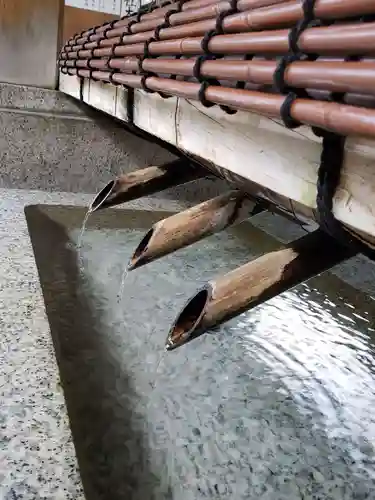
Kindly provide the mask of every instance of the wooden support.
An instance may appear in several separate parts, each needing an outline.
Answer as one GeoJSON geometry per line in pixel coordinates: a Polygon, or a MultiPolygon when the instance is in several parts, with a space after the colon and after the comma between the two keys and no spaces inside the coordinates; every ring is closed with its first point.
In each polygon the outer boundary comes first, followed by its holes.
{"type": "Polygon", "coordinates": [[[183,158],[172,161],[162,166],[152,166],[123,175],[114,180],[109,182],[96,196],[90,206],[91,211],[107,208],[159,192],[171,187],[180,185],[206,176],[207,172],[203,168],[201,169],[194,166],[187,160],[183,158]]]}
{"type": "MultiPolygon", "coordinates": [[[[163,99],[157,93],[151,94],[135,89],[134,102],[134,122],[136,126],[192,155],[209,168],[253,196],[268,200],[303,220],[316,220],[316,191],[317,175],[321,152],[321,140],[306,126],[293,130],[286,129],[281,122],[246,112],[239,112],[234,115],[227,115],[217,106],[205,108],[196,102],[178,98],[163,99]]],[[[336,218],[344,224],[346,228],[369,245],[375,245],[375,217],[372,208],[375,204],[375,141],[350,136],[346,142],[346,154],[340,184],[334,198],[334,213],[336,218]]],[[[76,97],[79,93],[77,76],[62,75],[62,90],[76,97]]],[[[127,112],[115,112],[118,118],[127,121],[127,112]]],[[[125,100],[118,96],[116,111],[125,100]]],[[[85,97],[85,102],[90,103],[85,97]]]]}
{"type": "Polygon", "coordinates": [[[340,246],[328,236],[319,230],[301,238],[282,249],[264,255],[210,282],[191,299],[179,314],[168,335],[166,343],[167,350],[171,350],[199,336],[208,329],[217,326],[234,317],[272,298],[345,260],[353,255],[350,251],[340,246]]]}
{"type": "Polygon", "coordinates": [[[241,191],[232,191],[223,195],[214,198],[156,223],[146,234],[131,257],[128,269],[132,270],[165,255],[194,243],[233,224],[240,222],[250,216],[250,211],[254,204],[248,200],[241,191]]]}

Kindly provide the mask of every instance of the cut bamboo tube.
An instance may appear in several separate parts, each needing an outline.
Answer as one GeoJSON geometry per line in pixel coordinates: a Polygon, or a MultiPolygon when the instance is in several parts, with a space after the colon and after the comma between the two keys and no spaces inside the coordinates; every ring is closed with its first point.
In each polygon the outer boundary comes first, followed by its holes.
{"type": "Polygon", "coordinates": [[[201,239],[224,229],[249,217],[251,208],[255,205],[248,200],[242,192],[236,190],[214,198],[158,222],[149,230],[139,244],[129,262],[128,269],[132,270],[174,251],[194,243],[201,239]]]}
{"type": "Polygon", "coordinates": [[[90,206],[91,211],[107,208],[162,191],[168,188],[186,183],[207,176],[207,171],[198,168],[194,166],[186,159],[178,159],[162,166],[152,166],[123,175],[114,180],[110,181],[96,196],[90,206]]]}
{"type": "Polygon", "coordinates": [[[217,326],[234,317],[274,297],[352,256],[352,252],[338,244],[331,238],[318,230],[303,237],[282,249],[269,253],[250,262],[210,282],[194,296],[190,300],[179,314],[168,335],[166,343],[166,350],[172,350],[203,334],[207,329],[217,326]]]}

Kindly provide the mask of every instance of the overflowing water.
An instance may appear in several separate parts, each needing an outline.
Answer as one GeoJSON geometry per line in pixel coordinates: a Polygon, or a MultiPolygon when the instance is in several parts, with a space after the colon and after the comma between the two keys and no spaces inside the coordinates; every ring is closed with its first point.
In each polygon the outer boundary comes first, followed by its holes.
{"type": "Polygon", "coordinates": [[[236,500],[260,498],[266,500],[375,499],[375,303],[373,298],[358,291],[327,273],[283,294],[171,353],[164,353],[164,343],[171,323],[188,298],[207,280],[242,264],[254,256],[277,247],[274,240],[249,227],[224,232],[130,273],[120,284],[124,299],[116,300],[123,266],[145,232],[141,224],[139,229],[117,229],[102,227],[87,232],[81,250],[85,258],[85,274],[78,284],[79,300],[66,307],[74,321],[79,317],[79,326],[74,330],[65,315],[60,337],[70,353],[66,371],[68,402],[74,400],[79,408],[71,422],[82,421],[80,433],[75,434],[76,446],[88,470],[86,480],[97,498],[200,500],[206,498],[236,500]]]}

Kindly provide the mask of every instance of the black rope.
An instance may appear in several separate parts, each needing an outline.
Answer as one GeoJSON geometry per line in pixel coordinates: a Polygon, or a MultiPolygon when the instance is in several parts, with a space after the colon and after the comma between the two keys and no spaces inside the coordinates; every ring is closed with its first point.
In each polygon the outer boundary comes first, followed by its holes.
{"type": "MultiPolygon", "coordinates": [[[[83,102],[84,100],[84,78],[80,77],[79,82],[79,96],[80,102],[83,102]]],[[[78,73],[78,69],[77,72],[77,76],[79,76],[78,73]]]]}
{"type": "Polygon", "coordinates": [[[293,90],[286,84],[285,79],[285,75],[286,71],[290,64],[296,61],[301,61],[301,55],[292,53],[282,57],[278,63],[275,71],[273,77],[274,85],[277,91],[282,94],[286,94],[293,91],[294,93],[294,88],[293,90]]]}
{"type": "Polygon", "coordinates": [[[100,81],[94,77],[92,72],[97,70],[97,68],[93,68],[91,64],[93,59],[94,59],[94,49],[88,49],[90,50],[90,54],[87,61],[87,68],[89,71],[89,79],[91,79],[94,81],[100,81]]]}
{"type": "MultiPolygon", "coordinates": [[[[202,65],[205,61],[218,59],[223,56],[212,53],[209,48],[209,43],[214,36],[223,34],[224,32],[223,24],[226,17],[237,12],[237,0],[231,0],[229,9],[220,13],[216,19],[215,29],[211,29],[205,33],[201,41],[201,49],[204,54],[197,57],[193,69],[193,77],[201,84],[198,93],[198,99],[201,105],[208,108],[214,106],[215,104],[206,99],[206,92],[209,85],[220,86],[220,82],[214,78],[207,78],[202,75],[201,70],[202,65]]],[[[228,114],[235,114],[237,111],[225,105],[220,105],[220,108],[228,114]]]]}
{"type": "Polygon", "coordinates": [[[161,40],[160,39],[160,31],[167,28],[171,27],[170,20],[170,18],[172,15],[180,12],[183,4],[179,4],[179,5],[176,9],[172,9],[166,13],[164,18],[164,22],[156,27],[154,33],[153,38],[157,41],[161,40]]]}
{"type": "MultiPolygon", "coordinates": [[[[347,230],[341,222],[336,219],[333,213],[333,204],[335,195],[340,183],[342,169],[345,158],[345,147],[346,137],[339,134],[324,130],[316,127],[312,127],[313,132],[318,136],[322,138],[322,151],[318,173],[316,202],[317,206],[318,222],[322,230],[328,234],[334,239],[350,250],[353,254],[360,253],[375,261],[375,251],[347,230]]],[[[332,92],[330,96],[330,101],[340,103],[344,102],[346,93],[344,92],[332,92]]],[[[345,62],[360,61],[361,55],[350,55],[345,58],[345,62]]]]}
{"type": "Polygon", "coordinates": [[[205,95],[207,88],[210,84],[210,82],[206,80],[201,83],[198,93],[198,100],[200,101],[201,105],[207,108],[209,108],[215,105],[215,104],[211,102],[206,99],[205,95]]]}
{"type": "MultiPolygon", "coordinates": [[[[352,235],[345,228],[335,217],[333,213],[333,202],[336,191],[340,183],[341,174],[345,153],[345,137],[319,128],[313,127],[314,134],[322,138],[322,150],[318,174],[316,199],[318,222],[322,230],[348,249],[354,254],[360,252],[375,260],[375,251],[352,235]]],[[[273,76],[274,85],[279,93],[286,95],[280,109],[280,114],[285,126],[289,128],[296,128],[301,124],[292,117],[292,109],[295,99],[308,96],[306,89],[291,88],[285,81],[286,72],[290,64],[303,60],[316,60],[318,56],[314,54],[306,54],[300,49],[299,42],[301,36],[308,27],[321,24],[315,17],[314,11],[316,0],[304,0],[302,5],[303,9],[303,18],[290,30],[288,35],[289,47],[288,54],[280,59],[273,76]]],[[[334,92],[331,95],[331,100],[337,102],[343,102],[346,93],[334,92]]],[[[359,57],[351,56],[346,61],[356,61],[359,57]]]]}
{"type": "Polygon", "coordinates": [[[284,124],[286,128],[291,129],[297,128],[302,124],[293,118],[291,111],[293,105],[298,96],[295,93],[291,92],[286,96],[280,109],[280,114],[284,124]]]}
{"type": "Polygon", "coordinates": [[[320,165],[318,173],[317,192],[317,203],[318,221],[322,229],[341,244],[349,248],[354,253],[361,253],[375,261],[375,251],[351,234],[335,217],[333,213],[333,202],[335,194],[340,182],[342,166],[344,161],[345,151],[345,137],[331,132],[315,129],[314,132],[323,138],[323,146],[320,165]]]}
{"type": "Polygon", "coordinates": [[[200,82],[200,87],[198,93],[198,99],[201,105],[207,108],[214,106],[214,104],[206,99],[205,95],[207,87],[217,81],[212,79],[206,79],[201,73],[201,67],[204,61],[215,59],[213,55],[201,55],[196,58],[193,68],[193,77],[200,82]]]}
{"type": "Polygon", "coordinates": [[[126,27],[126,31],[125,29],[123,36],[131,35],[132,33],[131,27],[135,24],[137,24],[137,21],[135,20],[131,20],[133,21],[130,21],[126,27]]]}
{"type": "Polygon", "coordinates": [[[109,22],[107,27],[106,28],[102,33],[102,36],[107,39],[108,37],[109,39],[108,35],[109,31],[113,30],[114,28],[114,26],[117,22],[117,20],[112,20],[114,21],[109,22]]]}
{"type": "Polygon", "coordinates": [[[297,128],[301,124],[293,119],[291,113],[292,106],[297,98],[308,97],[308,92],[304,89],[290,88],[285,81],[285,75],[289,65],[296,61],[305,60],[312,60],[317,59],[318,55],[308,54],[304,54],[299,47],[299,40],[304,31],[313,24],[317,24],[314,11],[316,0],[304,0],[302,4],[303,12],[303,18],[293,27],[289,30],[288,39],[289,49],[288,53],[280,59],[273,76],[274,85],[277,91],[282,94],[287,94],[286,98],[281,106],[280,111],[281,118],[286,128],[297,128]]]}
{"type": "Polygon", "coordinates": [[[111,46],[111,50],[107,63],[109,70],[110,70],[109,83],[116,86],[121,86],[123,85],[113,80],[113,75],[119,71],[115,70],[117,69],[111,68],[111,62],[115,57],[116,56],[115,52],[116,48],[122,45],[122,38],[121,36],[120,42],[116,43],[111,46]]]}
{"type": "Polygon", "coordinates": [[[116,69],[111,69],[109,72],[109,83],[115,86],[121,86],[123,85],[113,79],[114,74],[118,74],[118,71],[114,70],[116,69]]]}
{"type": "MultiPolygon", "coordinates": [[[[156,27],[154,33],[153,38],[156,42],[160,40],[160,34],[161,30],[171,27],[170,19],[173,14],[180,13],[183,5],[183,1],[179,0],[176,7],[166,12],[164,19],[164,22],[156,27]]],[[[172,96],[159,91],[158,93],[162,98],[167,99],[171,98],[172,96]]],[[[172,79],[176,79],[178,75],[172,75],[168,78],[172,79]]],[[[178,59],[182,56],[177,54],[176,59],[178,59]]],[[[170,5],[168,1],[166,5],[170,5]]]]}
{"type": "Polygon", "coordinates": [[[144,51],[142,56],[140,57],[138,61],[139,67],[140,72],[142,76],[141,83],[141,89],[148,93],[152,93],[156,92],[148,88],[146,82],[147,78],[153,76],[158,76],[153,73],[148,71],[145,71],[142,66],[143,61],[146,59],[154,57],[150,54],[149,48],[149,44],[156,40],[153,37],[144,42],[144,51]]]}

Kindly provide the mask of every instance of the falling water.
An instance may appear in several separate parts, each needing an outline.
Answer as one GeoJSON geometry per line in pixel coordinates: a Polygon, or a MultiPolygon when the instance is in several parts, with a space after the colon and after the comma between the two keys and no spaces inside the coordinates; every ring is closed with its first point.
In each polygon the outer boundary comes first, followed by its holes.
{"type": "MultiPolygon", "coordinates": [[[[162,391],[162,382],[163,374],[160,368],[167,352],[165,349],[161,349],[149,383],[151,390],[147,397],[147,402],[145,406],[146,424],[146,435],[152,436],[155,431],[154,428],[154,423],[152,418],[150,419],[154,409],[158,407],[158,399],[162,391]]],[[[170,484],[170,478],[174,477],[175,465],[175,455],[174,450],[170,450],[170,452],[166,454],[163,469],[165,473],[161,473],[162,482],[165,482],[164,487],[168,488],[170,484]]]]}
{"type": "Polygon", "coordinates": [[[86,228],[87,223],[92,211],[91,207],[89,207],[85,215],[78,238],[76,247],[77,255],[78,255],[79,267],[81,271],[84,269],[84,265],[83,256],[81,250],[82,248],[83,238],[86,228]]]}
{"type": "Polygon", "coordinates": [[[120,304],[122,303],[124,294],[125,286],[126,279],[129,273],[129,271],[127,267],[124,267],[122,274],[120,286],[117,296],[117,303],[120,304]]]}
{"type": "Polygon", "coordinates": [[[159,369],[167,351],[164,349],[162,349],[158,361],[157,361],[154,373],[153,379],[150,383],[150,384],[152,388],[152,392],[150,395],[150,402],[152,397],[152,396],[158,384],[159,376],[159,369]]]}

